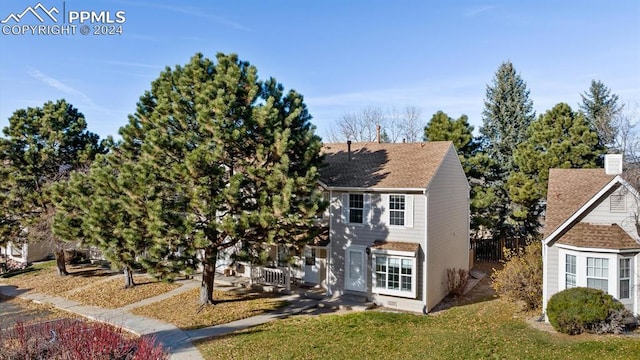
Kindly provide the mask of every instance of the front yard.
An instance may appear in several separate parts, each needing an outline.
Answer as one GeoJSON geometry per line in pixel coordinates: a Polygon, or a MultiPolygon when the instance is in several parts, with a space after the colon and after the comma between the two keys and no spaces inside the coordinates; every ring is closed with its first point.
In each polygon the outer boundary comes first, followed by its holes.
{"type": "Polygon", "coordinates": [[[214,290],[214,298],[217,303],[213,306],[202,307],[198,304],[199,288],[195,288],[176,296],[142,307],[134,308],[132,313],[165,321],[171,323],[184,330],[194,329],[223,324],[272,311],[286,305],[285,301],[278,299],[278,294],[272,293],[239,292],[214,290]]]}
{"type": "Polygon", "coordinates": [[[630,359],[640,357],[640,340],[639,336],[596,336],[590,335],[570,336],[533,329],[524,318],[516,315],[516,305],[498,300],[492,300],[479,303],[451,308],[436,315],[424,316],[373,311],[343,315],[300,316],[270,323],[218,339],[207,340],[198,344],[198,348],[206,359],[382,359],[617,359],[630,359]]]}

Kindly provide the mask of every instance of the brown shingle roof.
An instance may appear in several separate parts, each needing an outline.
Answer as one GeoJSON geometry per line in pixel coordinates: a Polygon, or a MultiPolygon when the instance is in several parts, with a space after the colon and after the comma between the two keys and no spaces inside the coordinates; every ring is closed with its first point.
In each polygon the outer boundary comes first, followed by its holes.
{"type": "Polygon", "coordinates": [[[451,142],[429,142],[425,143],[402,143],[398,144],[378,143],[352,143],[351,148],[351,161],[348,160],[347,143],[330,143],[323,146],[322,151],[325,155],[326,166],[320,169],[320,179],[324,184],[335,187],[378,188],[425,188],[430,182],[449,149],[453,146],[451,142]]]}
{"type": "Polygon", "coordinates": [[[548,236],[600,191],[606,185],[616,176],[612,175],[606,175],[604,169],[550,169],[548,187],[544,235],[548,236]]]}
{"type": "Polygon", "coordinates": [[[418,251],[420,245],[418,243],[400,242],[390,241],[376,240],[371,247],[372,249],[385,250],[391,250],[409,252],[414,252],[414,253],[418,251]]]}
{"type": "Polygon", "coordinates": [[[613,249],[617,250],[626,249],[640,249],[640,244],[627,234],[626,231],[616,224],[608,225],[596,225],[585,223],[578,223],[571,227],[556,243],[581,247],[596,248],[613,249]]]}

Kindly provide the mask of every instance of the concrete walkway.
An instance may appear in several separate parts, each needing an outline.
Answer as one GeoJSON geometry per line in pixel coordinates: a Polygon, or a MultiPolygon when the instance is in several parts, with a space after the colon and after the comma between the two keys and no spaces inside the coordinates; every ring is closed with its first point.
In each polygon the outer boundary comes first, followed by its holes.
{"type": "MultiPolygon", "coordinates": [[[[289,305],[277,311],[240,320],[229,323],[200,329],[184,331],[172,324],[158,320],[133,314],[129,312],[134,308],[150,304],[176,295],[194,288],[200,286],[200,280],[181,280],[182,286],[171,291],[145,300],[116,309],[107,309],[83,305],[77,302],[60,297],[23,291],[13,286],[0,284],[0,294],[11,297],[16,297],[40,303],[46,303],[93,320],[104,322],[123,328],[138,335],[152,335],[171,352],[170,360],[193,360],[204,359],[192,342],[224,335],[240,330],[266,323],[273,320],[303,313],[317,314],[348,310],[364,310],[369,307],[361,302],[337,298],[319,299],[315,297],[307,297],[305,293],[296,293],[284,296],[280,299],[287,301],[289,305]]],[[[231,290],[236,289],[223,279],[216,280],[217,290],[231,290]]]]}

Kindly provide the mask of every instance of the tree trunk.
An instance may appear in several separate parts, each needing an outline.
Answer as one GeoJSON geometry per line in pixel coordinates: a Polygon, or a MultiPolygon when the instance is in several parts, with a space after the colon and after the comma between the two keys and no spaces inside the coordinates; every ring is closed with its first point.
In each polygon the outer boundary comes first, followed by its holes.
{"type": "Polygon", "coordinates": [[[60,248],[56,248],[55,252],[54,253],[56,262],[57,272],[59,276],[64,276],[68,275],[66,268],[64,249],[60,248]]]}
{"type": "Polygon", "coordinates": [[[217,249],[210,247],[206,247],[203,262],[203,270],[201,286],[200,291],[200,305],[210,305],[214,303],[213,296],[213,292],[215,272],[215,264],[217,256],[217,249]]]}
{"type": "Polygon", "coordinates": [[[125,284],[125,288],[133,288],[135,285],[133,277],[133,272],[129,266],[125,265],[123,269],[125,284]]]}

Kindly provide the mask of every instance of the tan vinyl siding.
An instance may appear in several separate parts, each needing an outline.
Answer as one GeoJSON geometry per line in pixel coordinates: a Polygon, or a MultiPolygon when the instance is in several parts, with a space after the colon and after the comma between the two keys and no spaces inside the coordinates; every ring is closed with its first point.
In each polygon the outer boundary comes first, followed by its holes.
{"type": "Polygon", "coordinates": [[[558,282],[560,269],[559,268],[559,254],[558,247],[555,245],[547,248],[547,272],[545,281],[547,289],[547,298],[543,300],[545,304],[550,298],[553,294],[558,292],[559,287],[558,282]]]}
{"type": "MultiPolygon", "coordinates": [[[[386,214],[389,205],[383,203],[381,193],[369,192],[370,206],[369,222],[362,224],[345,224],[343,210],[343,192],[333,191],[331,205],[331,264],[330,268],[332,281],[332,290],[341,294],[344,288],[344,282],[345,252],[348,246],[355,245],[372,246],[375,240],[397,241],[418,243],[422,246],[420,252],[424,252],[425,227],[424,223],[425,215],[425,196],[421,193],[414,193],[408,194],[401,192],[384,193],[385,195],[392,194],[410,195],[413,199],[413,227],[401,227],[389,226],[386,214]]],[[[416,282],[418,299],[422,299],[422,292],[423,280],[421,275],[424,269],[421,263],[424,256],[417,256],[417,275],[416,282]]],[[[369,295],[372,288],[371,279],[371,257],[369,254],[367,264],[367,286],[369,295]]]]}
{"type": "Polygon", "coordinates": [[[428,189],[427,197],[428,201],[427,230],[427,275],[428,279],[427,298],[427,309],[430,310],[448,294],[446,272],[448,268],[460,268],[468,270],[469,238],[469,190],[467,181],[453,147],[451,147],[428,189]]]}
{"type": "Polygon", "coordinates": [[[602,201],[581,220],[582,222],[599,225],[604,225],[617,224],[633,237],[638,239],[638,235],[635,228],[634,217],[633,213],[638,212],[639,203],[638,205],[632,194],[627,191],[626,196],[626,212],[612,212],[610,206],[611,196],[614,196],[619,193],[620,189],[602,201]]]}

